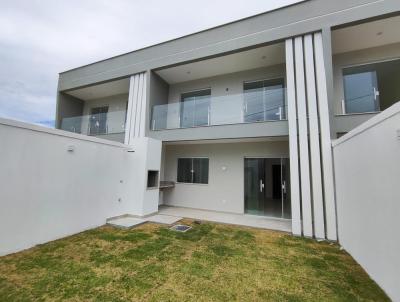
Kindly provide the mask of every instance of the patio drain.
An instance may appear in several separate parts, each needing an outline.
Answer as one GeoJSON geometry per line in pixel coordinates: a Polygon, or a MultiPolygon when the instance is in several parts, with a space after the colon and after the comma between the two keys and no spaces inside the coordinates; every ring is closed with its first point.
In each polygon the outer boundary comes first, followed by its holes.
{"type": "Polygon", "coordinates": [[[182,225],[178,224],[180,225],[175,225],[170,228],[172,230],[180,232],[185,232],[191,229],[193,227],[186,225],[182,225]]]}

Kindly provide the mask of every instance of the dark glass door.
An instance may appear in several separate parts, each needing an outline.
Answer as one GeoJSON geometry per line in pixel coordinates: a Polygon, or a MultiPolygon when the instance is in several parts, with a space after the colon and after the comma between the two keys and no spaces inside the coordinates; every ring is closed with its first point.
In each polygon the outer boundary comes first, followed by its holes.
{"type": "Polygon", "coordinates": [[[291,210],[289,184],[289,160],[285,158],[246,158],[245,161],[244,173],[245,185],[245,212],[249,214],[260,215],[282,218],[291,218],[291,210]]]}
{"type": "Polygon", "coordinates": [[[245,161],[244,174],[245,172],[245,212],[251,214],[259,215],[263,215],[265,203],[264,202],[265,168],[264,159],[252,158],[246,158],[245,161]]]}

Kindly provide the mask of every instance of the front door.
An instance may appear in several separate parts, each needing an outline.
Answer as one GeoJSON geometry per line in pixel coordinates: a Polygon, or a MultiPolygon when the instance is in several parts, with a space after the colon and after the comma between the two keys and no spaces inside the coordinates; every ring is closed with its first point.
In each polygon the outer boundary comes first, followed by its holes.
{"type": "Polygon", "coordinates": [[[245,184],[245,212],[249,214],[260,215],[282,218],[291,218],[291,211],[289,185],[289,160],[286,158],[245,158],[244,174],[245,184]]]}

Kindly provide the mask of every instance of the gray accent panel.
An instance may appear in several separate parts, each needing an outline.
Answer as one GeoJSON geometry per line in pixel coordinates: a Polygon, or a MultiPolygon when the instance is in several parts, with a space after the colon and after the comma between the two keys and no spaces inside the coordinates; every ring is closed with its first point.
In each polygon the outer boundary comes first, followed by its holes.
{"type": "Polygon", "coordinates": [[[59,92],[57,96],[56,121],[55,126],[59,130],[61,126],[61,122],[63,118],[68,117],[81,116],[83,113],[84,105],[84,101],[82,101],[82,100],[66,94],[59,92]]]}
{"type": "Polygon", "coordinates": [[[288,136],[288,121],[274,121],[272,122],[264,122],[248,124],[221,125],[217,126],[202,127],[181,129],[175,129],[155,131],[149,131],[149,137],[165,141],[178,141],[193,140],[214,139],[237,138],[255,137],[288,136]]]}
{"type": "Polygon", "coordinates": [[[162,79],[159,75],[152,71],[148,72],[150,78],[149,81],[150,85],[148,85],[150,88],[148,92],[147,112],[146,116],[147,120],[147,125],[145,135],[149,137],[149,132],[151,127],[150,123],[152,114],[152,109],[154,105],[160,105],[168,103],[169,88],[169,84],[162,79]]]}
{"type": "Polygon", "coordinates": [[[339,1],[311,0],[287,7],[248,18],[187,36],[98,62],[61,73],[59,83],[59,90],[65,90],[122,77],[151,69],[160,68],[203,58],[216,56],[283,39],[289,37],[319,30],[326,27],[331,27],[391,13],[399,12],[400,2],[396,0],[355,0],[339,1]]]}
{"type": "Polygon", "coordinates": [[[335,132],[338,133],[343,133],[348,132],[353,129],[360,125],[371,118],[378,114],[379,113],[368,113],[364,114],[344,115],[338,115],[334,117],[335,123],[335,132]]]}

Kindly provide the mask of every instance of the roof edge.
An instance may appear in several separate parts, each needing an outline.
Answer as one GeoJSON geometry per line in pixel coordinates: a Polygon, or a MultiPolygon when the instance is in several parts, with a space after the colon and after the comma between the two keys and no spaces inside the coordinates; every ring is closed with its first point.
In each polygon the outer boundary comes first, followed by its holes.
{"type": "Polygon", "coordinates": [[[141,51],[157,46],[169,43],[178,40],[191,36],[219,28],[246,20],[259,16],[271,13],[280,10],[286,9],[304,2],[311,1],[309,0],[300,0],[297,2],[286,5],[267,11],[239,19],[225,23],[198,31],[185,35],[174,38],[161,42],[140,48],[124,53],[113,56],[80,66],[65,70],[66,71],[59,72],[59,75],[70,72],[75,70],[93,65],[99,63],[116,58],[133,53],[141,51]]]}

